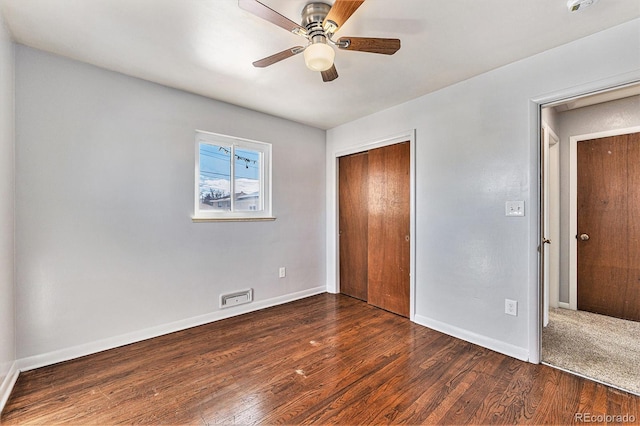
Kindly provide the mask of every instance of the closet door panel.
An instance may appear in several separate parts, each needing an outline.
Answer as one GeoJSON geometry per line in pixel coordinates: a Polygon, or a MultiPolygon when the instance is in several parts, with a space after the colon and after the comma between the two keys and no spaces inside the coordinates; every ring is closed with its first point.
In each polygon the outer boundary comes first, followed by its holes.
{"type": "Polygon", "coordinates": [[[367,152],[339,158],[339,228],[340,272],[340,292],[367,302],[368,262],[368,158],[367,152]]]}
{"type": "Polygon", "coordinates": [[[368,302],[373,305],[400,315],[408,317],[410,312],[410,172],[410,142],[401,143],[368,151],[368,302]]]}

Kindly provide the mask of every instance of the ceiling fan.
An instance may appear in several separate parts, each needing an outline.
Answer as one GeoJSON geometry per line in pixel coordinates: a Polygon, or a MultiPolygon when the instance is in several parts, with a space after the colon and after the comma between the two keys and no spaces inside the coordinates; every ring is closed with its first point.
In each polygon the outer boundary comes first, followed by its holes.
{"type": "Polygon", "coordinates": [[[334,33],[345,23],[365,0],[336,0],[332,6],[321,2],[310,2],[303,8],[301,26],[295,23],[257,0],[238,0],[239,7],[288,31],[307,39],[307,46],[296,46],[254,62],[254,67],[266,67],[303,52],[306,66],[311,70],[321,72],[323,81],[328,82],[338,78],[338,73],[334,64],[335,52],[331,45],[335,46],[340,49],[391,55],[400,49],[401,43],[399,39],[358,37],[341,37],[337,40],[333,40],[334,33]]]}

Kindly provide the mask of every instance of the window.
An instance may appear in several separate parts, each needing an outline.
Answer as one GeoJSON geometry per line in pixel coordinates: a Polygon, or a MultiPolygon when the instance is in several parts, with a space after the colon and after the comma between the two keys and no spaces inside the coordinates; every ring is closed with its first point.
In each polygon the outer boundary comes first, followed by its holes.
{"type": "Polygon", "coordinates": [[[272,219],[270,182],[271,144],[200,131],[196,132],[195,199],[194,220],[261,220],[272,219]]]}

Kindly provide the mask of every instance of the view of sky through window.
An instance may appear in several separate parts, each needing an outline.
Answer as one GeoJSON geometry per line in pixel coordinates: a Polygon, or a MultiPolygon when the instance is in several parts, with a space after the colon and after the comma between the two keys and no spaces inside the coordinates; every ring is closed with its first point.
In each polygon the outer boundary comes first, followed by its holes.
{"type": "Polygon", "coordinates": [[[251,211],[260,210],[260,152],[244,148],[235,148],[235,150],[230,146],[217,145],[201,143],[199,146],[200,162],[199,190],[200,194],[200,208],[204,210],[225,211],[231,211],[231,156],[234,156],[234,181],[235,191],[234,197],[235,211],[251,211]]]}

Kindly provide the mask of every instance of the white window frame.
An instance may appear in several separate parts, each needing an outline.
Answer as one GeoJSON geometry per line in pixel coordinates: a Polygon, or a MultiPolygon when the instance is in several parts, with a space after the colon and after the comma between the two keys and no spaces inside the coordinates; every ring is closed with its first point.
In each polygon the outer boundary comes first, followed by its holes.
{"type": "Polygon", "coordinates": [[[194,201],[194,213],[192,218],[194,222],[229,221],[249,221],[276,220],[272,215],[272,201],[271,172],[272,144],[199,130],[196,130],[195,145],[195,168],[194,201]],[[233,211],[234,199],[235,161],[231,161],[230,178],[230,200],[232,207],[232,211],[209,211],[200,209],[200,143],[231,147],[231,159],[234,159],[235,149],[247,149],[261,153],[260,169],[259,173],[260,177],[261,210],[233,211]]]}

